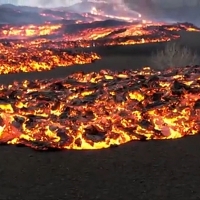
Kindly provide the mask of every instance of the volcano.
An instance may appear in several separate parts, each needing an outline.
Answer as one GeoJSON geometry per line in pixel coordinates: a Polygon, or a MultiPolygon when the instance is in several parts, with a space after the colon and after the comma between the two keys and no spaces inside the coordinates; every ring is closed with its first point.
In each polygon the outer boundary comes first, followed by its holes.
{"type": "MultiPolygon", "coordinates": [[[[119,145],[134,140],[144,141],[154,139],[174,139],[189,135],[199,134],[200,126],[200,86],[200,66],[186,66],[182,68],[170,69],[157,72],[148,67],[138,70],[111,71],[103,70],[99,72],[87,73],[78,72],[61,79],[48,79],[31,81],[15,82],[9,85],[1,85],[0,108],[0,143],[23,145],[39,150],[58,149],[100,149],[119,145]]],[[[94,52],[97,47],[122,46],[149,43],[167,42],[180,38],[180,32],[194,31],[199,32],[199,28],[189,23],[166,24],[159,22],[155,23],[144,19],[139,15],[131,17],[109,14],[93,6],[90,12],[84,12],[80,13],[72,12],[72,8],[46,9],[35,8],[28,12],[28,7],[2,6],[0,34],[0,74],[7,74],[25,72],[37,72],[51,70],[60,67],[69,67],[74,64],[82,64],[96,62],[102,57],[94,52]],[[93,51],[88,52],[92,47],[93,51]],[[26,15],[26,21],[23,20],[26,15]]]]}

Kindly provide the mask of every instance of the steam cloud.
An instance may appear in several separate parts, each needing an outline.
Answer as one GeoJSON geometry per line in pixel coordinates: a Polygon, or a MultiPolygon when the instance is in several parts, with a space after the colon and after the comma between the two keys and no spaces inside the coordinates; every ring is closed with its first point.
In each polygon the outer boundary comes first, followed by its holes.
{"type": "MultiPolygon", "coordinates": [[[[90,1],[102,1],[114,4],[119,4],[122,6],[126,7],[126,10],[134,12],[138,12],[142,14],[143,16],[147,16],[148,19],[155,20],[162,20],[170,22],[174,22],[178,21],[181,22],[185,22],[185,21],[193,23],[197,25],[200,25],[199,17],[200,1],[196,1],[195,0],[196,4],[194,4],[194,1],[187,1],[187,6],[182,5],[181,3],[182,1],[176,5],[170,4],[165,3],[166,7],[157,2],[155,5],[155,1],[151,0],[147,1],[141,5],[140,6],[140,1],[134,0],[87,0],[90,1]]],[[[26,4],[27,6],[40,7],[48,8],[65,7],[66,7],[80,2],[84,0],[33,0],[35,1],[30,1],[26,4]]],[[[83,10],[79,8],[73,8],[78,12],[82,12],[83,10]]]]}
{"type": "Polygon", "coordinates": [[[59,7],[63,6],[63,7],[72,5],[73,4],[81,2],[80,0],[33,0],[35,1],[31,1],[26,5],[30,6],[39,7],[48,7],[52,8],[55,7],[59,7]]]}
{"type": "MultiPolygon", "coordinates": [[[[48,8],[62,7],[69,6],[80,2],[83,0],[33,0],[35,1],[31,1],[26,4],[27,6],[40,7],[50,7],[48,8]]],[[[105,0],[105,2],[109,2],[109,3],[125,5],[124,0],[105,0]]],[[[103,1],[104,0],[99,0],[99,1],[103,1]]],[[[98,3],[98,0],[96,0],[97,1],[98,3]]]]}

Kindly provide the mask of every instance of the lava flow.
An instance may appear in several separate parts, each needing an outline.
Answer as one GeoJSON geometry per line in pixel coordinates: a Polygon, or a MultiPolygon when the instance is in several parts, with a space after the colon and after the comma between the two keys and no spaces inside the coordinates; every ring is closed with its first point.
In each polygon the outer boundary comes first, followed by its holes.
{"type": "MultiPolygon", "coordinates": [[[[199,31],[193,25],[185,23],[185,24],[168,25],[156,24],[128,24],[124,22],[112,22],[116,25],[105,27],[107,22],[96,22],[89,24],[75,24],[70,25],[60,24],[54,25],[56,24],[17,26],[11,26],[5,25],[0,30],[1,41],[0,46],[0,73],[5,74],[23,72],[50,70],[56,67],[64,67],[76,64],[81,64],[90,63],[101,58],[95,52],[85,53],[73,49],[115,45],[126,45],[167,41],[178,38],[179,37],[178,33],[180,30],[189,31],[199,31]],[[121,25],[125,23],[127,25],[121,25]]],[[[111,23],[109,20],[108,24],[111,23]]]]}
{"type": "Polygon", "coordinates": [[[27,81],[20,83],[16,82],[8,86],[1,86],[0,107],[1,111],[0,139],[1,143],[25,145],[40,150],[46,150],[50,148],[63,149],[99,149],[122,144],[134,140],[169,139],[179,138],[188,135],[200,134],[200,66],[166,70],[162,72],[157,72],[153,71],[149,68],[145,68],[140,71],[129,71],[115,72],[103,70],[98,73],[94,73],[85,74],[81,72],[73,74],[63,79],[35,81],[31,82],[27,81]]]}
{"type": "Polygon", "coordinates": [[[89,63],[101,58],[95,53],[74,53],[69,51],[65,51],[51,50],[38,48],[33,45],[29,44],[29,46],[24,47],[22,42],[21,46],[20,44],[15,45],[11,41],[11,43],[2,44],[0,44],[0,74],[4,74],[24,72],[42,71],[47,70],[51,70],[57,67],[64,67],[76,64],[82,64],[89,63]]]}
{"type": "MultiPolygon", "coordinates": [[[[0,6],[0,33],[0,74],[5,74],[23,72],[50,70],[56,67],[64,67],[79,64],[91,63],[101,57],[94,52],[85,53],[84,49],[104,46],[123,45],[131,45],[144,43],[161,42],[173,40],[180,37],[179,31],[200,31],[200,29],[189,23],[165,24],[142,20],[141,14],[132,11],[128,13],[134,16],[131,18],[126,16],[128,11],[122,7],[118,7],[118,11],[114,10],[111,13],[118,13],[124,9],[123,16],[107,14],[100,9],[99,10],[92,5],[90,12],[80,13],[72,12],[69,8],[52,10],[50,9],[41,9],[22,7],[12,7],[0,6]],[[26,10],[30,11],[29,15],[26,10]]],[[[112,9],[113,6],[104,3],[96,5],[99,8],[108,8],[112,9]]],[[[84,7],[90,7],[89,3],[84,7]]]]}
{"type": "MultiPolygon", "coordinates": [[[[62,79],[58,79],[16,82],[8,86],[0,85],[0,143],[27,146],[38,150],[59,149],[100,149],[118,145],[135,140],[168,139],[180,138],[187,135],[200,134],[200,66],[193,66],[166,70],[159,72],[154,71],[147,67],[139,71],[130,70],[118,72],[103,70],[98,73],[93,72],[88,74],[78,72],[62,79]]],[[[0,74],[4,74],[35,71],[51,70],[56,67],[63,67],[78,64],[90,63],[101,58],[95,52],[85,53],[85,48],[115,45],[127,45],[174,40],[180,37],[180,31],[200,31],[200,29],[191,24],[186,23],[168,24],[147,22],[140,19],[131,21],[124,17],[100,14],[95,12],[78,14],[70,11],[48,10],[36,10],[28,12],[22,10],[32,8],[17,8],[9,12],[0,7],[0,16],[5,15],[10,12],[15,15],[3,16],[0,20],[5,20],[0,27],[0,74]],[[32,20],[38,18],[39,22],[35,24],[32,20]],[[24,25],[20,20],[27,20],[24,25]]]]}

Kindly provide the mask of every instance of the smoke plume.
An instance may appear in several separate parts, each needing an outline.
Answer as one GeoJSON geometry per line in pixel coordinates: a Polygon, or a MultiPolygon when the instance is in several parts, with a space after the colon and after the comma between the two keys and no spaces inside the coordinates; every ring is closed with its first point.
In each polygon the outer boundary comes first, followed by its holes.
{"type": "MultiPolygon", "coordinates": [[[[47,7],[51,8],[60,7],[64,7],[69,6],[86,0],[33,0],[35,1],[30,1],[25,5],[29,6],[38,7],[43,7],[47,8],[47,7]]],[[[106,0],[105,2],[114,4],[118,4],[125,5],[124,0],[106,0]]],[[[96,2],[100,1],[100,2],[105,0],[87,0],[92,2],[96,1],[96,2]]]]}
{"type": "Polygon", "coordinates": [[[81,2],[80,0],[33,0],[35,1],[31,1],[26,5],[30,6],[39,7],[50,7],[48,8],[63,7],[73,5],[73,4],[81,2]]]}

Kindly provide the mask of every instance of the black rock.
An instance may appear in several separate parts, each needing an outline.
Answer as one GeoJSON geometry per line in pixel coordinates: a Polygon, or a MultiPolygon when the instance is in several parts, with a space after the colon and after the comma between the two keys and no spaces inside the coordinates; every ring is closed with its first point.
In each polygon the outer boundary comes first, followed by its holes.
{"type": "Polygon", "coordinates": [[[200,99],[196,101],[194,105],[194,109],[200,109],[200,99]]]}
{"type": "Polygon", "coordinates": [[[152,77],[151,75],[147,81],[150,82],[156,82],[160,80],[159,76],[155,75],[152,75],[152,77]]]}
{"type": "Polygon", "coordinates": [[[1,127],[4,126],[4,121],[0,115],[0,125],[1,127]]]}
{"type": "Polygon", "coordinates": [[[142,121],[141,120],[139,124],[142,128],[149,129],[153,126],[152,125],[148,120],[143,120],[142,121]]]}
{"type": "Polygon", "coordinates": [[[19,91],[14,90],[16,91],[11,91],[9,95],[8,94],[9,99],[16,99],[19,94],[19,91]]]}
{"type": "Polygon", "coordinates": [[[150,104],[147,104],[146,107],[147,110],[159,107],[166,105],[166,102],[160,101],[156,101],[150,104]]]}
{"type": "Polygon", "coordinates": [[[99,94],[93,93],[95,94],[91,94],[86,96],[82,99],[82,102],[92,103],[97,99],[98,95],[99,94]]]}
{"type": "Polygon", "coordinates": [[[160,130],[154,129],[154,135],[156,135],[158,137],[163,137],[164,136],[160,130]]]}
{"type": "Polygon", "coordinates": [[[16,116],[15,114],[14,118],[16,122],[22,125],[25,121],[25,118],[20,116],[16,116]]]}
{"type": "Polygon", "coordinates": [[[56,110],[60,107],[61,102],[59,101],[55,101],[53,107],[52,105],[51,110],[55,111],[56,110]]]}
{"type": "Polygon", "coordinates": [[[189,86],[187,86],[187,85],[176,80],[175,80],[173,84],[172,89],[174,91],[181,90],[182,89],[189,90],[189,86]]]}
{"type": "Polygon", "coordinates": [[[146,77],[143,75],[137,75],[134,77],[140,80],[146,80],[146,77]]]}
{"type": "Polygon", "coordinates": [[[66,89],[61,81],[59,82],[57,82],[50,85],[50,88],[53,90],[58,90],[58,91],[66,89]]]}
{"type": "Polygon", "coordinates": [[[152,101],[161,101],[161,99],[163,95],[163,93],[159,92],[157,92],[153,94],[152,97],[152,101]]]}
{"type": "Polygon", "coordinates": [[[119,103],[124,102],[127,100],[126,97],[126,95],[122,93],[121,94],[117,94],[114,96],[115,102],[119,103]]]}
{"type": "Polygon", "coordinates": [[[60,128],[56,130],[57,136],[60,137],[60,142],[59,142],[61,145],[67,142],[69,138],[69,136],[67,134],[65,129],[62,129],[60,128]]]}
{"type": "Polygon", "coordinates": [[[12,100],[8,98],[5,96],[1,96],[0,99],[0,104],[6,104],[10,102],[12,100]]]}
{"type": "Polygon", "coordinates": [[[105,134],[107,133],[103,132],[100,132],[99,129],[98,131],[96,127],[92,126],[92,127],[85,129],[85,135],[84,133],[85,138],[94,142],[97,142],[104,141],[106,137],[105,134]]]}
{"type": "Polygon", "coordinates": [[[93,112],[94,111],[86,111],[83,117],[87,118],[88,119],[92,120],[95,116],[93,112]]]}
{"type": "Polygon", "coordinates": [[[59,117],[60,119],[64,119],[69,117],[71,110],[71,108],[70,107],[66,107],[62,112],[60,116],[59,117]]]}

